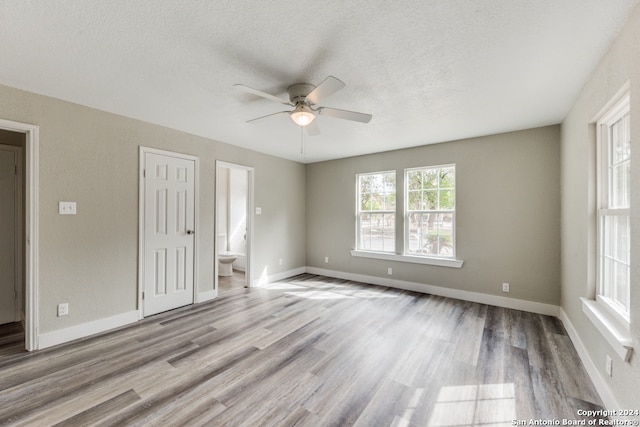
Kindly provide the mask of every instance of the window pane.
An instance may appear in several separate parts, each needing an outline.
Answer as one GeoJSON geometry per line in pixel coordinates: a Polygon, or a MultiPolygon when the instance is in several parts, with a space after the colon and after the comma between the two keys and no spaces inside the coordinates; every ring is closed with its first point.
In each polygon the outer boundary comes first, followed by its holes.
{"type": "Polygon", "coordinates": [[[450,167],[448,168],[442,168],[440,171],[440,188],[455,188],[455,172],[454,168],[450,167]]]}
{"type": "Polygon", "coordinates": [[[613,164],[621,162],[630,157],[630,116],[628,114],[611,126],[611,163],[613,164]]]}
{"type": "Polygon", "coordinates": [[[371,210],[371,196],[369,193],[365,193],[361,195],[361,204],[360,209],[364,211],[369,210],[371,210]]]}
{"type": "Polygon", "coordinates": [[[615,264],[615,290],[614,301],[620,304],[624,309],[627,313],[629,310],[629,267],[624,264],[616,262],[615,264]]]}
{"type": "Polygon", "coordinates": [[[438,189],[438,179],[439,181],[438,173],[438,169],[428,169],[423,171],[424,176],[423,181],[423,189],[438,189]]]}
{"type": "Polygon", "coordinates": [[[629,160],[611,167],[611,198],[609,208],[628,208],[630,199],[630,162],[629,160]]]}
{"type": "Polygon", "coordinates": [[[439,209],[445,210],[451,210],[454,208],[455,198],[454,194],[455,194],[453,190],[441,190],[440,193],[439,205],[439,209]]]}
{"type": "Polygon", "coordinates": [[[393,193],[385,196],[385,203],[384,210],[395,210],[395,193],[393,193]]]}
{"type": "Polygon", "coordinates": [[[611,300],[613,304],[623,315],[628,316],[630,304],[630,283],[629,274],[630,264],[629,217],[624,215],[612,215],[603,217],[603,234],[606,238],[603,243],[601,289],[600,291],[602,295],[611,300]]]}
{"type": "Polygon", "coordinates": [[[630,235],[629,224],[629,217],[624,215],[612,215],[604,217],[604,233],[607,238],[604,242],[603,248],[604,252],[604,256],[614,259],[621,262],[628,263],[630,259],[630,243],[629,239],[630,235]]]}
{"type": "Polygon", "coordinates": [[[409,241],[408,242],[407,249],[409,253],[417,253],[420,246],[420,224],[421,214],[409,214],[407,217],[408,237],[409,241]]]}
{"type": "Polygon", "coordinates": [[[369,208],[373,211],[379,210],[383,210],[384,208],[384,194],[380,193],[375,193],[371,194],[371,208],[369,208]]]}
{"type": "Polygon", "coordinates": [[[422,210],[434,210],[438,209],[438,190],[427,190],[423,192],[424,199],[422,205],[422,210]]]}
{"type": "Polygon", "coordinates": [[[407,175],[407,184],[406,184],[409,190],[418,190],[422,188],[422,172],[420,171],[409,171],[407,175]]]}
{"type": "Polygon", "coordinates": [[[386,193],[391,193],[391,192],[395,193],[396,185],[395,177],[395,173],[387,173],[383,175],[384,185],[384,189],[386,193]]]}
{"type": "Polygon", "coordinates": [[[408,209],[411,210],[420,210],[421,208],[421,198],[422,192],[423,191],[420,190],[416,191],[409,191],[408,196],[408,209]]]}
{"type": "Polygon", "coordinates": [[[371,237],[370,244],[370,249],[379,251],[383,250],[383,214],[371,214],[370,229],[371,237]]]}

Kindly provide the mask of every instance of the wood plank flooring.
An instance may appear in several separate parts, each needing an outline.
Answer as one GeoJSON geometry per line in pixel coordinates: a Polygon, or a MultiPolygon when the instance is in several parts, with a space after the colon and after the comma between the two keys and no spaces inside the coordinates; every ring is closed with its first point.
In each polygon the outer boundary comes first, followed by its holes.
{"type": "Polygon", "coordinates": [[[260,289],[232,289],[213,301],[165,313],[113,332],[37,352],[18,352],[0,339],[0,425],[57,426],[200,426],[465,426],[512,425],[513,419],[580,419],[577,409],[601,409],[600,401],[561,323],[556,318],[462,301],[310,275],[301,275],[260,289]]]}

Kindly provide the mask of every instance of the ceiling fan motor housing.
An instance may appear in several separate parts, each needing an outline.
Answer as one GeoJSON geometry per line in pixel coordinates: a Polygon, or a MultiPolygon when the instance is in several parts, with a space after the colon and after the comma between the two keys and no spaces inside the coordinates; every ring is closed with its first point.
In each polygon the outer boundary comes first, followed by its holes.
{"type": "Polygon", "coordinates": [[[304,83],[297,83],[288,87],[287,92],[288,92],[291,103],[295,105],[299,103],[304,103],[308,105],[312,104],[306,100],[307,95],[315,89],[315,85],[304,83]]]}

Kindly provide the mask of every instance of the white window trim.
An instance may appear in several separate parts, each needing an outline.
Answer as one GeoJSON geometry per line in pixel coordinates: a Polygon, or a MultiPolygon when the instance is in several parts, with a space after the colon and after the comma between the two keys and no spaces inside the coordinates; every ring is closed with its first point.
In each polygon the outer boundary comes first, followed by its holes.
{"type": "MultiPolygon", "coordinates": [[[[447,164],[427,166],[408,168],[404,169],[404,186],[403,190],[404,194],[403,220],[404,236],[403,249],[404,253],[402,257],[425,259],[429,261],[423,264],[438,265],[434,260],[448,260],[452,261],[454,265],[446,265],[449,266],[455,266],[459,262],[461,268],[463,262],[456,259],[457,242],[456,237],[457,224],[456,223],[457,191],[457,181],[456,179],[454,190],[454,210],[448,210],[432,211],[442,213],[448,212],[451,213],[453,218],[453,231],[452,235],[453,247],[453,251],[451,256],[426,256],[408,253],[409,237],[409,227],[408,220],[409,210],[408,206],[409,200],[409,190],[407,182],[408,173],[411,171],[427,169],[439,169],[453,167],[456,171],[456,163],[447,164]]],[[[414,211],[417,212],[426,212],[424,211],[414,211]]],[[[405,261],[408,262],[415,262],[413,261],[405,261]]]]}
{"type": "Polygon", "coordinates": [[[601,259],[604,242],[603,237],[603,221],[605,217],[614,215],[629,216],[631,209],[613,209],[603,206],[604,201],[608,200],[610,183],[608,179],[609,173],[609,137],[604,135],[617,120],[630,109],[630,98],[629,89],[626,85],[601,112],[596,121],[597,145],[597,156],[596,160],[597,168],[597,210],[596,214],[597,220],[597,235],[596,292],[597,296],[596,301],[605,311],[616,319],[618,323],[629,324],[629,320],[615,309],[608,299],[600,296],[604,294],[602,280],[601,259]],[[608,160],[606,162],[602,161],[603,158],[608,160]]]}
{"type": "MultiPolygon", "coordinates": [[[[628,81],[591,122],[596,124],[597,146],[597,199],[599,204],[597,208],[597,243],[596,247],[597,253],[596,271],[597,283],[597,294],[601,292],[601,265],[600,261],[602,240],[602,214],[627,214],[629,209],[611,210],[602,208],[601,201],[608,191],[602,178],[603,168],[600,158],[602,154],[609,147],[603,147],[601,124],[611,124],[611,121],[630,106],[629,83],[628,81]]],[[[633,349],[633,341],[631,337],[629,321],[610,306],[601,295],[596,295],[595,299],[581,298],[583,312],[624,362],[629,362],[633,349]]]]}
{"type": "MultiPolygon", "coordinates": [[[[356,185],[356,219],[355,217],[356,235],[355,247],[358,248],[361,236],[360,216],[362,212],[360,209],[361,203],[360,196],[361,198],[360,187],[360,176],[364,175],[385,174],[393,173],[395,177],[396,181],[395,195],[397,201],[397,174],[396,170],[388,170],[384,171],[378,171],[357,173],[355,185],[356,185]]],[[[371,211],[368,213],[385,214],[393,214],[397,216],[397,202],[396,204],[396,210],[392,211],[387,210],[371,211]]],[[[375,253],[392,254],[395,250],[395,246],[397,242],[396,235],[397,237],[397,229],[394,229],[394,249],[387,252],[377,252],[375,253]]],[[[356,250],[364,252],[375,252],[373,251],[367,251],[363,249],[356,249],[356,250]]]]}

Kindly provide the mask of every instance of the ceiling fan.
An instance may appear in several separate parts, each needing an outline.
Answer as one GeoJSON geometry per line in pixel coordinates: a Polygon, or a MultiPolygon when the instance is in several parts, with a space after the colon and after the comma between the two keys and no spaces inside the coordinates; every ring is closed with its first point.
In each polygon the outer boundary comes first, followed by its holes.
{"type": "Polygon", "coordinates": [[[317,105],[331,95],[345,87],[345,83],[333,76],[329,76],[321,83],[317,86],[306,83],[297,83],[288,87],[287,91],[289,96],[289,100],[263,92],[241,84],[236,84],[233,86],[250,93],[288,106],[293,107],[293,110],[282,111],[255,118],[247,121],[247,123],[278,115],[288,115],[296,125],[306,127],[311,135],[319,134],[319,129],[314,121],[317,115],[320,115],[364,123],[368,123],[371,119],[373,115],[363,113],[320,106],[317,105]]]}

